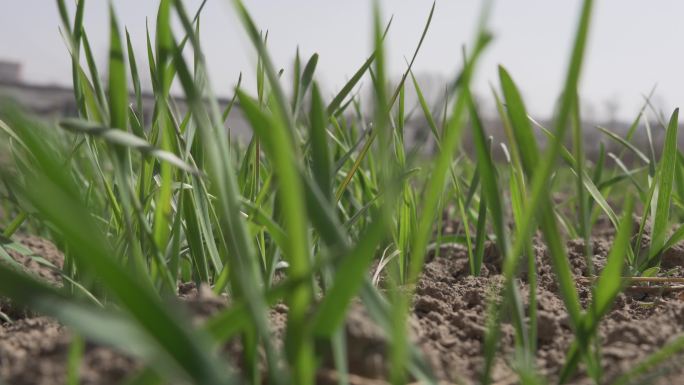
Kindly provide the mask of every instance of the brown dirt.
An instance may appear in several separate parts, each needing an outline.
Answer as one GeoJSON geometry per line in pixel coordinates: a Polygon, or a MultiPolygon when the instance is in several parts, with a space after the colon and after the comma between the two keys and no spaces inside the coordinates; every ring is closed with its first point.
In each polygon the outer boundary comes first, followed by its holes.
{"type": "MultiPolygon", "coordinates": [[[[11,324],[0,326],[0,378],[4,379],[9,384],[37,384],[44,385],[64,383],[67,372],[66,365],[68,352],[72,337],[67,329],[54,320],[46,317],[36,317],[18,320],[11,324]]],[[[133,360],[107,348],[87,343],[80,370],[80,384],[118,384],[135,368],[139,366],[133,360]]]]}
{"type": "MultiPolygon", "coordinates": [[[[0,323],[0,379],[12,385],[17,384],[48,385],[64,383],[67,375],[67,358],[72,339],[70,331],[53,319],[36,315],[12,304],[9,300],[0,298],[0,310],[13,319],[12,323],[0,323]]],[[[111,349],[87,342],[80,368],[80,384],[118,384],[130,373],[140,366],[134,361],[111,349]]],[[[37,255],[61,268],[63,261],[63,256],[52,243],[36,237],[19,237],[21,243],[33,251],[37,255]]],[[[29,272],[55,286],[61,286],[61,277],[59,273],[27,256],[14,252],[10,252],[11,256],[21,264],[29,272]]]]}
{"type": "MultiPolygon", "coordinates": [[[[35,259],[12,250],[9,251],[10,256],[22,266],[25,271],[48,283],[58,287],[62,285],[62,280],[60,274],[55,270],[36,261],[35,259]]],[[[63,263],[63,255],[53,244],[41,238],[32,236],[18,236],[16,238],[36,255],[61,268],[63,263]]],[[[12,319],[20,319],[32,315],[29,311],[21,307],[15,306],[6,298],[0,297],[0,312],[8,316],[12,319]]]]}
{"type": "MultiPolygon", "coordinates": [[[[458,245],[446,245],[440,251],[440,257],[430,259],[426,264],[422,278],[417,286],[409,323],[409,334],[442,383],[476,384],[483,366],[482,349],[488,300],[501,283],[499,255],[492,244],[488,244],[482,277],[469,277],[466,250],[458,245]]],[[[599,330],[606,382],[631,368],[646,356],[684,332],[684,302],[675,294],[664,296],[640,293],[620,294],[615,306],[602,323],[599,330]]],[[[67,355],[71,339],[70,331],[53,320],[18,310],[0,299],[0,310],[13,317],[13,324],[0,324],[0,378],[11,384],[64,384],[67,355]]],[[[573,336],[544,247],[535,248],[539,273],[538,302],[538,351],[536,364],[541,374],[551,380],[557,377],[573,336]]],[[[352,385],[384,384],[388,369],[385,332],[371,322],[362,305],[355,303],[351,308],[346,324],[346,330],[352,385]]],[[[105,347],[88,342],[81,368],[82,384],[117,384],[139,369],[141,364],[105,347]]],[[[230,304],[228,297],[214,295],[208,287],[197,287],[193,284],[180,284],[179,297],[189,307],[194,323],[200,324],[212,314],[230,304]]],[[[593,239],[594,253],[594,271],[601,271],[614,234],[606,227],[593,239]]],[[[493,371],[495,384],[515,384],[516,376],[508,354],[498,354],[493,371]]],[[[61,266],[61,255],[48,241],[27,237],[21,241],[39,255],[57,265],[61,266]]],[[[576,277],[588,277],[590,272],[581,254],[583,242],[575,240],[567,242],[571,263],[576,277]]],[[[647,379],[645,383],[684,383],[684,368],[664,364],[659,370],[660,379],[647,379]]],[[[274,307],[270,315],[276,344],[280,346],[287,317],[287,307],[281,304],[274,307]]],[[[26,257],[13,255],[26,268],[56,285],[60,284],[59,275],[26,257]]],[[[513,326],[504,319],[500,340],[500,352],[509,353],[513,350],[513,326]]],[[[336,383],[337,375],[329,363],[319,371],[318,383],[336,383]]],[[[684,247],[676,247],[666,259],[674,266],[684,258],[684,247]]],[[[583,306],[590,304],[591,294],[587,284],[577,283],[583,306]]],[[[571,381],[575,384],[589,384],[585,373],[581,369],[571,381]]],[[[233,343],[225,349],[229,356],[235,359],[239,356],[239,344],[233,343]]],[[[525,278],[519,280],[522,297],[526,300],[529,291],[525,278]]]]}
{"type": "MultiPolygon", "coordinates": [[[[436,258],[428,263],[416,294],[414,313],[422,326],[418,342],[439,378],[451,382],[473,383],[483,368],[482,343],[485,329],[487,294],[500,284],[502,277],[496,274],[497,266],[490,265],[483,277],[468,277],[466,251],[460,247],[453,247],[441,253],[447,257],[436,258]]],[[[684,332],[684,303],[674,297],[650,297],[637,293],[633,295],[621,294],[600,328],[604,375],[607,382],[628,370],[645,357],[684,332]]],[[[537,368],[548,379],[557,378],[573,335],[545,249],[537,247],[537,264],[539,268],[538,307],[538,342],[537,368]]],[[[579,241],[571,241],[567,243],[575,276],[588,276],[586,265],[580,253],[583,243],[579,241]]],[[[502,384],[515,383],[515,374],[509,362],[500,357],[495,363],[494,382],[502,384]]],[[[604,265],[609,245],[604,239],[594,239],[596,272],[604,265]]],[[[510,352],[513,346],[513,326],[504,321],[500,341],[504,352],[510,352]]],[[[590,291],[587,285],[578,283],[577,287],[584,307],[590,303],[590,291]]],[[[684,383],[684,367],[670,374],[665,383],[684,383]]],[[[521,280],[521,293],[527,307],[528,285],[521,280]]],[[[586,374],[580,371],[572,383],[587,383],[586,374]]]]}
{"type": "MultiPolygon", "coordinates": [[[[37,256],[41,257],[61,269],[64,259],[63,254],[51,243],[41,238],[33,236],[18,236],[17,238],[21,243],[32,251],[37,256]]],[[[60,274],[55,270],[36,261],[35,259],[10,250],[10,255],[28,271],[45,281],[56,286],[61,286],[62,282],[60,274]]]]}

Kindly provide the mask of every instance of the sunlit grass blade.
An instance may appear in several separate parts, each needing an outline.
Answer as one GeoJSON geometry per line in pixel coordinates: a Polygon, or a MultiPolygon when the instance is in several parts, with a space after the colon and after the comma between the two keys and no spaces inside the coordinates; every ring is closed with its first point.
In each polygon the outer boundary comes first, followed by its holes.
{"type": "Polygon", "coordinates": [[[658,189],[655,213],[653,219],[653,227],[649,249],[648,259],[646,263],[650,267],[654,264],[660,263],[657,259],[657,253],[665,243],[668,227],[672,193],[678,154],[677,147],[678,115],[679,111],[677,108],[671,116],[667,129],[662,156],[658,165],[658,173],[657,177],[658,189]]]}
{"type": "Polygon", "coordinates": [[[515,140],[511,148],[520,149],[514,152],[520,155],[520,159],[525,171],[528,175],[532,174],[538,163],[540,155],[538,150],[535,145],[536,141],[531,125],[528,119],[525,107],[517,87],[508,73],[501,65],[499,68],[499,76],[503,93],[506,103],[506,111],[513,127],[512,134],[515,140]]]}
{"type": "Polygon", "coordinates": [[[111,144],[133,149],[145,155],[151,156],[168,163],[180,169],[190,173],[199,175],[200,171],[183,161],[174,154],[170,152],[159,149],[155,147],[143,139],[133,134],[114,129],[93,124],[84,121],[72,119],[66,119],[60,122],[60,126],[65,129],[74,132],[101,138],[111,144]]]}

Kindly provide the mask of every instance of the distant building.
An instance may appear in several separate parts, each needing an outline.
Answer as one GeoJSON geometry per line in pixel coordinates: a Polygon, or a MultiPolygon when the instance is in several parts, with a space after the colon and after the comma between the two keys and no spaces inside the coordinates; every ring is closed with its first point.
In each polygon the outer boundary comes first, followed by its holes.
{"type": "Polygon", "coordinates": [[[0,82],[7,83],[18,83],[21,78],[21,64],[14,62],[0,61],[0,82]]]}

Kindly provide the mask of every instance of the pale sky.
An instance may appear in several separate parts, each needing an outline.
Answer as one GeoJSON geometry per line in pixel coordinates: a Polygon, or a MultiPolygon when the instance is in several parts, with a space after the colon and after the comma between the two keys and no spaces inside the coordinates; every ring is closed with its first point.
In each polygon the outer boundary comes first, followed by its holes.
{"type": "MultiPolygon", "coordinates": [[[[645,94],[657,83],[655,104],[668,111],[684,104],[684,51],[681,46],[684,36],[684,2],[676,0],[597,0],[580,91],[585,105],[592,105],[596,116],[605,117],[607,101],[620,105],[619,118],[630,119],[636,114],[645,94]]],[[[503,63],[521,88],[531,113],[541,118],[549,117],[563,80],[581,1],[575,0],[497,0],[489,26],[496,36],[478,70],[475,89],[489,98],[489,83],[498,84],[496,66],[503,63]]],[[[372,14],[370,0],[245,0],[260,29],[268,30],[270,51],[277,66],[290,72],[297,45],[305,58],[318,51],[320,57],[316,76],[330,95],[341,87],[371,52],[372,14]]],[[[70,59],[58,31],[60,24],[54,0],[0,0],[0,58],[23,62],[23,79],[35,83],[71,84],[70,59]]],[[[202,19],[202,37],[214,90],[223,95],[230,95],[239,72],[245,73],[248,90],[254,90],[255,55],[234,14],[230,0],[209,0],[202,19]]],[[[438,0],[433,23],[414,68],[417,74],[435,74],[451,80],[459,68],[461,45],[470,44],[482,0],[438,0]]],[[[391,75],[398,76],[405,68],[404,57],[410,57],[418,40],[432,2],[425,0],[381,0],[384,17],[395,16],[388,38],[388,61],[391,75]]],[[[145,55],[145,18],[154,19],[157,0],[113,0],[119,19],[130,30],[139,62],[145,55]]],[[[87,0],[85,24],[102,72],[106,72],[105,59],[108,49],[107,0],[87,0]]],[[[200,3],[196,0],[188,0],[185,4],[190,12],[200,3]]]]}

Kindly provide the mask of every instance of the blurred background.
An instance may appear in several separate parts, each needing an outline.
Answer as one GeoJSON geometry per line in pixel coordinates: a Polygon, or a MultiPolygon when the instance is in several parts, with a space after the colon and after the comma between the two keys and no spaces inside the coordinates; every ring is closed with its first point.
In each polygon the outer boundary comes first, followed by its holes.
{"type": "MultiPolygon", "coordinates": [[[[677,43],[684,34],[684,3],[673,0],[650,2],[634,0],[604,0],[597,3],[581,85],[582,114],[589,127],[586,131],[588,136],[600,135],[590,128],[602,123],[619,132],[625,130],[637,114],[645,96],[656,86],[649,117],[656,124],[658,112],[668,113],[684,101],[684,52],[677,43]]],[[[495,38],[478,70],[475,85],[484,115],[494,118],[495,114],[490,85],[498,86],[496,66],[503,63],[521,88],[531,114],[542,122],[550,119],[562,84],[580,5],[579,1],[518,0],[494,2],[490,26],[495,38]]],[[[356,70],[371,52],[372,3],[365,0],[259,0],[246,3],[261,29],[268,32],[268,46],[276,64],[285,70],[283,79],[290,80],[295,52],[299,48],[303,60],[319,52],[317,79],[328,96],[333,95],[356,70]]],[[[59,29],[59,19],[56,2],[43,0],[4,1],[0,8],[0,92],[13,95],[34,111],[48,116],[74,114],[71,89],[71,63],[59,29]]],[[[467,0],[438,0],[432,24],[423,47],[413,68],[428,99],[437,109],[445,87],[460,68],[462,47],[471,43],[483,1],[467,0]]],[[[243,85],[250,93],[255,90],[256,55],[237,20],[229,0],[208,0],[201,22],[201,36],[214,89],[221,96],[229,98],[240,73],[244,76],[243,85]]],[[[380,0],[385,20],[394,17],[387,41],[389,72],[395,80],[399,78],[418,41],[431,7],[432,1],[404,0],[380,0]]],[[[140,69],[146,67],[145,24],[150,23],[152,34],[157,0],[113,0],[113,5],[121,24],[128,28],[140,69]]],[[[109,34],[108,1],[92,0],[86,3],[85,24],[99,67],[106,68],[109,34]]],[[[192,13],[202,1],[189,0],[184,3],[192,13]]],[[[142,72],[143,82],[149,87],[149,74],[142,72]]]]}

